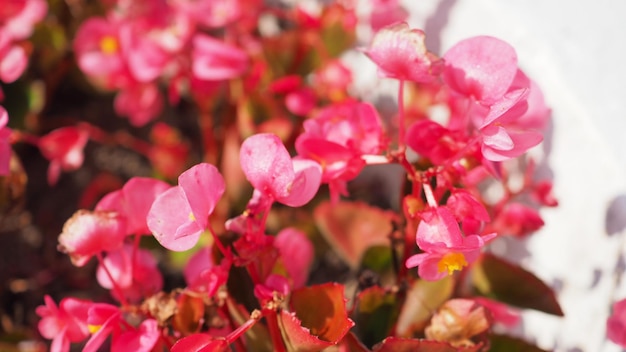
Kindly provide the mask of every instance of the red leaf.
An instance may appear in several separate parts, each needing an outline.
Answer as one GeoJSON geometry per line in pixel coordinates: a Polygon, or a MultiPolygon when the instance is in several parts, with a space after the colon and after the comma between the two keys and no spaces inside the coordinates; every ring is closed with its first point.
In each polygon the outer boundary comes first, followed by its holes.
{"type": "Polygon", "coordinates": [[[322,234],[349,266],[353,269],[357,268],[365,251],[370,247],[377,245],[389,245],[388,237],[393,228],[392,223],[397,215],[393,213],[376,208],[360,202],[339,202],[334,205],[329,202],[323,202],[314,211],[315,221],[322,234]]]}
{"type": "Polygon", "coordinates": [[[331,283],[298,289],[292,292],[290,303],[293,313],[283,311],[280,315],[280,319],[283,335],[287,343],[291,345],[294,350],[301,351],[318,350],[338,343],[348,332],[354,326],[354,322],[348,318],[345,302],[343,285],[331,283]]]}

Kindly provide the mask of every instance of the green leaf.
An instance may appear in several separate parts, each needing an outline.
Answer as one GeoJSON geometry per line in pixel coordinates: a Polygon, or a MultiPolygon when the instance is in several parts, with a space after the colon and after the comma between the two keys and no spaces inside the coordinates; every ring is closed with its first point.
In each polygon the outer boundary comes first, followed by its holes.
{"type": "Polygon", "coordinates": [[[378,286],[373,286],[360,292],[357,299],[357,304],[354,315],[355,324],[355,333],[366,346],[370,347],[387,337],[399,313],[399,309],[397,299],[397,295],[386,291],[378,286]]]}
{"type": "Polygon", "coordinates": [[[451,297],[454,287],[454,280],[449,276],[438,281],[415,280],[407,292],[406,299],[399,316],[396,328],[396,332],[398,336],[407,337],[412,336],[414,332],[423,330],[433,313],[445,302],[451,297]]]}
{"type": "Polygon", "coordinates": [[[486,253],[475,264],[472,271],[472,280],[473,284],[480,294],[517,307],[532,309],[559,316],[564,316],[561,308],[557,301],[553,290],[533,274],[515,265],[493,255],[486,253]]]}
{"type": "Polygon", "coordinates": [[[520,339],[504,335],[494,335],[496,334],[490,336],[490,352],[547,352],[527,342],[520,339]]]}

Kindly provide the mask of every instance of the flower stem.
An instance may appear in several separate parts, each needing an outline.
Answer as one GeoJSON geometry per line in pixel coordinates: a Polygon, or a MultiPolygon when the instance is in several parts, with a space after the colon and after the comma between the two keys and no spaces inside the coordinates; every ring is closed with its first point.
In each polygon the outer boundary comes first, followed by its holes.
{"type": "Polygon", "coordinates": [[[123,306],[127,306],[129,305],[124,296],[122,289],[120,288],[107,267],[104,262],[103,259],[102,253],[98,253],[97,258],[100,264],[103,268],[109,278],[110,279],[113,286],[113,290],[116,292],[119,297],[119,299],[123,306]]]}
{"type": "Polygon", "coordinates": [[[398,146],[400,151],[404,153],[406,148],[405,143],[405,124],[404,101],[404,80],[399,80],[398,101],[398,146]]]}

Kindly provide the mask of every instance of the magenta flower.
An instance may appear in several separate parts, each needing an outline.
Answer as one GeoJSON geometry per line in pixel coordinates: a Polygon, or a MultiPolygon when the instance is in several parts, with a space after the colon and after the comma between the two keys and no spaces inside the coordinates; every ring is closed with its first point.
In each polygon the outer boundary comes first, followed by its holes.
{"type": "Polygon", "coordinates": [[[319,164],[312,160],[297,158],[291,158],[286,148],[277,136],[272,134],[256,134],[246,139],[241,146],[240,155],[241,166],[246,177],[256,190],[272,201],[276,201],[292,207],[299,207],[309,202],[316,194],[320,184],[322,175],[322,169],[319,164]]]}
{"type": "Polygon", "coordinates": [[[10,170],[11,148],[10,140],[9,139],[12,133],[10,129],[6,127],[8,123],[8,114],[4,108],[0,105],[0,175],[8,175],[10,170]]]}
{"type": "Polygon", "coordinates": [[[163,279],[161,274],[157,267],[157,261],[150,251],[142,249],[133,250],[133,246],[125,245],[122,249],[115,251],[110,251],[99,265],[96,274],[98,282],[104,288],[110,289],[113,297],[120,301],[140,302],[141,300],[154,294],[161,290],[163,285],[163,279]],[[120,290],[113,289],[116,285],[120,290]],[[120,292],[125,297],[119,297],[120,292]]]}
{"type": "Polygon", "coordinates": [[[113,334],[113,344],[121,331],[120,326],[122,322],[123,318],[119,307],[110,304],[102,303],[95,303],[89,308],[87,320],[89,329],[92,334],[83,349],[83,352],[97,352],[109,335],[113,334]]]}
{"type": "Polygon", "coordinates": [[[28,59],[24,50],[21,46],[12,43],[9,33],[0,28],[0,81],[8,83],[13,82],[19,78],[26,68],[28,63],[28,59]]]}
{"type": "Polygon", "coordinates": [[[208,219],[225,190],[225,182],[218,170],[213,165],[202,163],[192,167],[180,175],[178,179],[178,185],[160,194],[155,200],[147,215],[147,225],[155,237],[165,248],[175,251],[184,251],[192,248],[197,242],[201,233],[208,227],[208,219]]]}
{"type": "Polygon", "coordinates": [[[79,266],[84,266],[92,256],[99,254],[105,251],[110,251],[118,249],[122,247],[126,233],[126,221],[122,216],[114,212],[78,210],[64,225],[63,230],[59,237],[59,250],[69,255],[74,265],[79,266]]]}
{"type": "Polygon", "coordinates": [[[248,58],[246,52],[236,47],[204,34],[196,34],[192,40],[193,45],[192,58],[192,71],[194,76],[199,79],[206,80],[223,80],[235,78],[242,75],[248,67],[248,58]]]}
{"type": "Polygon", "coordinates": [[[188,261],[183,271],[186,283],[190,289],[198,291],[205,292],[207,296],[212,297],[222,285],[226,284],[230,268],[231,262],[225,259],[218,265],[213,262],[211,255],[211,248],[205,247],[196,252],[188,261]]]}
{"type": "Polygon", "coordinates": [[[88,132],[79,128],[71,126],[57,129],[40,138],[38,145],[43,156],[50,161],[48,172],[48,183],[53,186],[58,180],[61,171],[72,171],[77,169],[82,165],[84,158],[83,150],[89,138],[88,132]]]}
{"type": "Polygon", "coordinates": [[[149,234],[150,230],[147,225],[147,216],[151,206],[158,195],[168,190],[171,186],[166,182],[150,178],[140,177],[133,177],[125,183],[122,189],[109,193],[100,200],[94,210],[103,211],[116,211],[126,219],[128,234],[149,234]]]}
{"type": "Polygon", "coordinates": [[[145,84],[133,83],[121,90],[115,97],[114,106],[116,113],[119,115],[128,117],[132,125],[139,127],[143,126],[154,119],[161,112],[163,105],[163,98],[156,84],[152,83],[145,84]]]}
{"type": "Polygon", "coordinates": [[[0,10],[0,32],[5,32],[14,40],[19,40],[27,38],[32,34],[35,24],[40,21],[46,16],[48,8],[46,0],[12,0],[10,1],[3,1],[0,10]]]}
{"type": "Polygon", "coordinates": [[[419,215],[422,219],[418,227],[416,238],[417,245],[425,253],[419,253],[408,258],[405,264],[407,268],[418,267],[419,276],[426,280],[435,281],[452,274],[454,271],[461,270],[476,260],[480,254],[480,250],[486,242],[496,237],[495,233],[483,236],[475,235],[463,236],[452,212],[445,206],[427,209],[419,215]]]}
{"type": "Polygon", "coordinates": [[[331,189],[331,196],[338,200],[339,194],[347,194],[345,189],[347,181],[354,179],[365,165],[362,156],[368,154],[379,154],[384,147],[384,136],[379,117],[374,107],[369,104],[350,101],[332,105],[320,111],[315,117],[304,122],[304,132],[297,139],[295,145],[297,151],[300,156],[317,161],[323,168],[322,183],[328,183],[331,189]]]}
{"type": "Polygon", "coordinates": [[[45,305],[36,307],[36,312],[41,318],[38,324],[39,333],[46,339],[52,339],[52,343],[50,349],[51,352],[68,352],[70,349],[70,343],[84,341],[89,335],[88,322],[88,311],[92,304],[92,302],[71,298],[65,298],[61,300],[58,308],[50,296],[46,295],[44,298],[45,305]]]}
{"type": "Polygon", "coordinates": [[[410,29],[407,23],[403,22],[399,22],[384,27],[376,33],[369,47],[364,53],[378,66],[380,76],[402,80],[408,80],[418,82],[430,82],[434,80],[441,71],[442,64],[440,59],[426,49],[425,42],[425,35],[423,31],[418,29],[410,29]]]}
{"type": "Polygon", "coordinates": [[[623,299],[613,304],[612,313],[607,320],[606,325],[606,333],[608,339],[626,349],[626,299],[623,299]]]}

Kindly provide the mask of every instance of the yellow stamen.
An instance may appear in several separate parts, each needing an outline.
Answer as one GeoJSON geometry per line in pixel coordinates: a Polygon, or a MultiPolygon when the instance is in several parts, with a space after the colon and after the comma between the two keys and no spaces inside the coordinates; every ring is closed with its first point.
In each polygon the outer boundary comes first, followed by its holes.
{"type": "Polygon", "coordinates": [[[118,42],[116,38],[110,35],[107,35],[100,39],[100,50],[105,54],[109,55],[113,54],[117,52],[119,47],[118,42]]]}
{"type": "Polygon", "coordinates": [[[192,213],[194,212],[190,212],[188,217],[190,221],[195,221],[197,220],[194,214],[192,213]]]}
{"type": "Polygon", "coordinates": [[[450,276],[454,271],[461,270],[468,265],[467,261],[465,259],[464,255],[461,253],[452,252],[445,255],[443,257],[438,264],[438,271],[441,272],[447,271],[450,276]]]}
{"type": "Polygon", "coordinates": [[[89,323],[88,328],[89,332],[92,334],[93,334],[99,331],[102,326],[103,325],[90,325],[89,323]]]}

